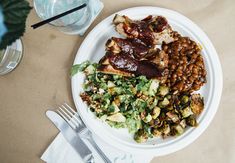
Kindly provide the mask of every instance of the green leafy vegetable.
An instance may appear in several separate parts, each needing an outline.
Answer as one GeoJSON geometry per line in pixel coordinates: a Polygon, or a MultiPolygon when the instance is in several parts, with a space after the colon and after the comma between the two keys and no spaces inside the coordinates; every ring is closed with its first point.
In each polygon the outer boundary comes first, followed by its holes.
{"type": "Polygon", "coordinates": [[[21,37],[25,31],[25,24],[27,17],[29,13],[32,8],[30,7],[28,2],[25,0],[1,0],[0,2],[0,6],[1,6],[3,10],[4,20],[4,24],[5,24],[7,28],[7,32],[3,37],[0,45],[0,49],[4,49],[5,48],[9,45],[13,43],[13,42],[21,37]]]}
{"type": "Polygon", "coordinates": [[[187,126],[197,126],[195,115],[196,115],[191,109],[193,105],[195,111],[200,110],[201,102],[201,97],[195,95],[194,98],[187,96],[176,98],[175,95],[171,94],[169,88],[161,84],[158,80],[152,79],[148,79],[144,76],[134,77],[127,77],[116,75],[106,74],[96,71],[97,65],[88,62],[84,62],[78,65],[74,65],[72,69],[74,74],[80,71],[84,72],[87,78],[84,85],[84,93],[81,94],[82,99],[87,102],[93,112],[103,121],[107,122],[111,127],[118,128],[127,128],[129,132],[134,134],[134,140],[139,143],[145,142],[148,138],[152,138],[154,136],[160,136],[164,137],[172,135],[173,136],[181,135],[187,126]],[[191,99],[194,99],[193,104],[191,99]]]}
{"type": "Polygon", "coordinates": [[[71,76],[75,75],[76,73],[80,71],[80,72],[85,70],[85,68],[87,68],[90,64],[90,62],[88,61],[86,61],[81,64],[77,64],[72,66],[70,74],[71,74],[71,76]]]}

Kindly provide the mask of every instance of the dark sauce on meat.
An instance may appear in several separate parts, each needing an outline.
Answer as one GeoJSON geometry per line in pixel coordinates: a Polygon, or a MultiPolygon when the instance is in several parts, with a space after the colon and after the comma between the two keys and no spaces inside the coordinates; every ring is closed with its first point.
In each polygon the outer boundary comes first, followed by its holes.
{"type": "Polygon", "coordinates": [[[133,38],[135,38],[137,37],[143,42],[147,45],[150,46],[148,45],[152,46],[153,44],[154,38],[153,31],[159,33],[157,32],[161,32],[168,27],[168,23],[166,19],[164,17],[160,16],[156,17],[155,19],[155,21],[151,15],[147,17],[140,21],[136,21],[129,24],[129,27],[128,25],[124,25],[124,29],[126,33],[133,36],[133,38]],[[152,28],[149,27],[151,26],[152,28]]]}
{"type": "Polygon", "coordinates": [[[156,21],[151,22],[151,24],[153,27],[154,32],[161,32],[168,26],[168,22],[167,22],[166,18],[162,17],[163,16],[158,16],[156,20],[156,21]]]}
{"type": "Polygon", "coordinates": [[[146,60],[139,61],[127,55],[121,53],[121,54],[116,55],[114,54],[106,56],[110,59],[109,60],[111,65],[116,69],[122,70],[122,71],[134,73],[136,75],[143,75],[147,77],[148,78],[161,77],[164,75],[164,71],[163,69],[159,69],[155,64],[150,62],[146,60]]]}
{"type": "Polygon", "coordinates": [[[138,63],[139,62],[129,56],[124,54],[120,54],[116,55],[114,54],[112,55],[107,56],[109,57],[110,64],[116,69],[122,70],[128,72],[132,72],[132,73],[136,71],[137,71],[138,63]]]}
{"type": "Polygon", "coordinates": [[[146,22],[142,21],[139,22],[141,23],[135,24],[130,25],[134,27],[132,28],[137,28],[139,32],[139,39],[143,41],[145,44],[146,42],[146,45],[152,46],[153,44],[154,38],[153,33],[149,27],[147,26],[149,26],[146,22]]]}
{"type": "Polygon", "coordinates": [[[133,35],[136,39],[138,37],[139,39],[147,45],[152,45],[153,43],[154,37],[152,32],[149,27],[148,29],[148,25],[147,23],[143,21],[138,21],[140,22],[134,22],[129,25],[131,26],[125,26],[124,24],[124,28],[125,32],[129,34],[129,35],[133,35]]]}
{"type": "Polygon", "coordinates": [[[164,71],[163,69],[159,69],[156,64],[153,63],[146,60],[141,60],[143,61],[139,61],[138,67],[136,73],[136,75],[143,75],[149,78],[160,77],[162,77],[164,75],[164,71]]]}
{"type": "Polygon", "coordinates": [[[143,44],[142,41],[136,38],[132,39],[128,38],[128,39],[115,38],[111,38],[118,44],[118,46],[121,48],[122,52],[126,53],[132,56],[133,54],[133,57],[139,59],[144,58],[148,53],[149,49],[150,48],[143,44]]]}
{"type": "Polygon", "coordinates": [[[150,15],[145,18],[140,21],[143,21],[147,23],[152,21],[152,17],[154,16],[150,15]]]}

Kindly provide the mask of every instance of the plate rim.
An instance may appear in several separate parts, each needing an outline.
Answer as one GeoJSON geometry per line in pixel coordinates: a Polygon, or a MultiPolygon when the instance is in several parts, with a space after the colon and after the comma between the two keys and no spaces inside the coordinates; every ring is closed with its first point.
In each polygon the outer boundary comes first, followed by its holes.
{"type": "MultiPolygon", "coordinates": [[[[213,103],[214,109],[208,109],[209,112],[210,110],[210,116],[207,116],[207,122],[203,122],[203,127],[201,127],[199,131],[199,129],[194,130],[194,136],[192,136],[188,137],[188,141],[185,139],[179,142],[178,145],[173,148],[169,149],[167,148],[161,151],[160,152],[158,148],[156,149],[145,148],[141,149],[133,147],[128,147],[127,145],[115,140],[114,142],[113,138],[108,137],[102,138],[103,136],[103,132],[102,135],[97,132],[96,132],[88,126],[89,129],[99,137],[103,140],[105,139],[105,142],[111,141],[113,146],[126,151],[130,151],[130,150],[134,153],[141,153],[144,151],[148,150],[149,154],[156,156],[158,156],[168,154],[179,150],[185,147],[190,144],[194,141],[204,132],[211,122],[214,117],[214,116],[218,109],[219,103],[221,98],[223,83],[223,78],[221,65],[219,60],[218,55],[213,45],[207,35],[192,21],[185,16],[175,11],[164,8],[159,7],[147,6],[140,6],[138,7],[134,7],[125,9],[114,13],[104,19],[93,28],[83,41],[79,49],[78,50],[73,64],[77,64],[79,59],[78,54],[79,56],[79,51],[85,46],[85,42],[89,40],[99,27],[103,25],[117,13],[122,13],[129,12],[135,10],[161,10],[170,14],[173,14],[178,16],[182,18],[194,27],[203,39],[207,41],[207,45],[206,47],[211,50],[210,51],[214,53],[213,59],[213,63],[218,65],[211,70],[215,71],[216,69],[216,73],[219,74],[215,81],[214,82],[216,87],[217,85],[215,92],[216,92],[213,96],[213,103]]],[[[75,103],[76,108],[79,108],[78,104],[76,99],[75,99],[77,91],[75,81],[76,77],[72,77],[71,82],[72,94],[74,103],[75,103]]],[[[82,116],[81,116],[84,121],[86,121],[82,116]]]]}

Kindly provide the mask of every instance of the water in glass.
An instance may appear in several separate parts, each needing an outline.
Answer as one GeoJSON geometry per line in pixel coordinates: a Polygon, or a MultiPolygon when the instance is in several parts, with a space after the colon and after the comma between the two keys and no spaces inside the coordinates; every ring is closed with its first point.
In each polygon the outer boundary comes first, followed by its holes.
{"type": "Polygon", "coordinates": [[[89,5],[89,0],[34,0],[34,6],[37,13],[40,18],[44,20],[52,17],[79,6],[85,3],[88,5],[85,8],[81,9],[63,17],[51,22],[50,24],[56,27],[60,30],[65,33],[71,34],[76,33],[76,31],[85,27],[88,25],[91,18],[91,13],[89,5]]]}

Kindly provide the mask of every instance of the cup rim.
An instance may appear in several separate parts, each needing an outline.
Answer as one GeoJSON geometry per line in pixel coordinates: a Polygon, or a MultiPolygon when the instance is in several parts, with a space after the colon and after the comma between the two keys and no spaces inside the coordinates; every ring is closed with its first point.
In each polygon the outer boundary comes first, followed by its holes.
{"type": "MultiPolygon", "coordinates": [[[[51,23],[55,21],[55,20],[51,22],[47,23],[50,25],[54,27],[58,27],[61,28],[69,26],[75,24],[79,21],[81,20],[79,19],[69,24],[63,25],[58,25],[51,23]]],[[[34,0],[33,5],[36,12],[36,15],[42,20],[47,20],[41,16],[38,11],[37,4],[36,6],[35,0],[34,0]]],[[[89,9],[90,9],[89,2],[88,4],[89,0],[84,0],[87,1],[87,6],[83,7],[89,9]]]]}

